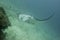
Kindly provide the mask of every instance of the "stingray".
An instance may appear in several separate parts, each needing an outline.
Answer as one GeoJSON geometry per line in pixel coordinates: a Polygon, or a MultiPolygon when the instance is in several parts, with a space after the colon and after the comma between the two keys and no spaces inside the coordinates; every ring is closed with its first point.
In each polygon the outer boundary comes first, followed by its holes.
{"type": "Polygon", "coordinates": [[[45,21],[49,20],[53,17],[55,13],[52,14],[48,17],[44,19],[37,18],[33,16],[26,14],[19,14],[19,19],[23,21],[29,21],[34,20],[41,21],[45,21]]]}

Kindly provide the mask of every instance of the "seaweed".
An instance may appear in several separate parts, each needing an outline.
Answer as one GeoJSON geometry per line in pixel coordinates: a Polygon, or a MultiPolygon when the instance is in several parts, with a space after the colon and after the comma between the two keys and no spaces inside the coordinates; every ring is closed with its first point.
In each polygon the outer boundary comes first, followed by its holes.
{"type": "Polygon", "coordinates": [[[0,7],[0,40],[4,40],[5,39],[5,35],[7,34],[3,33],[2,29],[3,30],[4,30],[9,26],[11,26],[11,23],[10,23],[5,11],[3,7],[0,7]]]}
{"type": "Polygon", "coordinates": [[[3,29],[8,28],[6,27],[11,26],[11,23],[10,23],[5,11],[3,7],[0,7],[0,30],[3,29]]]}

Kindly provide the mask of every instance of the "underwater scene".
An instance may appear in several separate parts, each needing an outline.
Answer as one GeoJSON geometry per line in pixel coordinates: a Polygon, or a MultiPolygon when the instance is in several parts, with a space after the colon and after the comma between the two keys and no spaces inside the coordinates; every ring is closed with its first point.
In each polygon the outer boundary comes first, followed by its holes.
{"type": "Polygon", "coordinates": [[[0,0],[0,40],[60,40],[60,0],[0,0]],[[3,25],[4,26],[1,25],[2,23],[3,25]],[[3,20],[5,21],[2,21],[3,20]]]}

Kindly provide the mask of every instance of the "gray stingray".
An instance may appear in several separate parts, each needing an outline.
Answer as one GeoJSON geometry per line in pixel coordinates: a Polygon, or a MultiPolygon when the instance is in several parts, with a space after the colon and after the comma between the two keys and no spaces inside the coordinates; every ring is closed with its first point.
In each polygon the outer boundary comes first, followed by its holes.
{"type": "Polygon", "coordinates": [[[23,20],[24,21],[29,21],[33,20],[42,21],[46,21],[50,19],[54,16],[55,13],[52,14],[48,17],[44,19],[36,18],[36,17],[32,15],[33,16],[26,14],[19,14],[19,19],[23,20]]]}
{"type": "Polygon", "coordinates": [[[19,14],[20,16],[19,15],[19,20],[21,20],[28,23],[35,24],[35,20],[38,21],[46,21],[50,19],[54,16],[55,13],[54,13],[48,17],[44,19],[40,19],[33,16],[34,15],[30,16],[32,15],[23,14],[19,14]]]}

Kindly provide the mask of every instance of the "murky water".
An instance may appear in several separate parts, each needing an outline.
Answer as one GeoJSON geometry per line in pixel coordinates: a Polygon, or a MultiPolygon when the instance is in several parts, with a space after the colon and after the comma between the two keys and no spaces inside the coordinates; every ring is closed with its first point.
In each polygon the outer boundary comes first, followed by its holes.
{"type": "Polygon", "coordinates": [[[16,0],[18,1],[14,0],[1,0],[0,3],[0,5],[4,7],[9,18],[12,26],[5,30],[5,32],[7,32],[6,40],[60,40],[60,13],[59,15],[60,11],[60,4],[59,6],[60,2],[59,0],[16,0]],[[39,21],[34,19],[34,21],[30,21],[34,23],[34,24],[27,22],[29,23],[19,20],[18,16],[19,18],[19,14],[25,14],[32,15],[32,16],[37,18],[40,19],[44,19],[48,17],[52,14],[55,13],[54,16],[50,19],[46,21],[39,21]]]}

